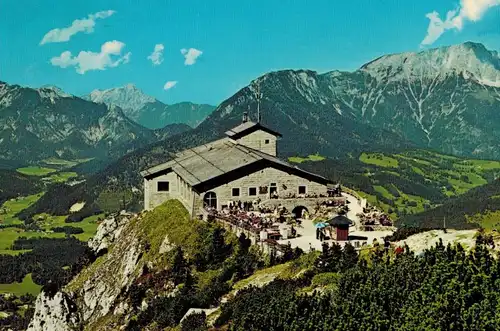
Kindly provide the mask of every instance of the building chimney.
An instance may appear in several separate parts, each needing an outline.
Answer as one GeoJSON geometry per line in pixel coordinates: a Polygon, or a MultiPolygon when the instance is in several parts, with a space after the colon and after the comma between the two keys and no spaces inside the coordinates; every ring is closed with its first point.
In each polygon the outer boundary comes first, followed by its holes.
{"type": "Polygon", "coordinates": [[[242,121],[243,123],[248,122],[248,114],[249,113],[245,112],[244,111],[242,121]]]}

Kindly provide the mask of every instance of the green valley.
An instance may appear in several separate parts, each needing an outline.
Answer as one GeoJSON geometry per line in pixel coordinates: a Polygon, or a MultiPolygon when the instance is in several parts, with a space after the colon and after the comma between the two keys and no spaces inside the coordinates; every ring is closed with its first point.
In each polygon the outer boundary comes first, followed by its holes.
{"type": "Polygon", "coordinates": [[[86,246],[86,242],[95,234],[100,221],[104,218],[104,214],[98,214],[80,218],[71,218],[74,214],[67,210],[60,215],[54,216],[48,213],[36,213],[28,217],[21,216],[23,212],[30,208],[45,196],[46,192],[56,185],[60,185],[79,176],[77,172],[71,171],[72,167],[87,160],[68,161],[60,159],[45,160],[47,167],[42,164],[23,167],[16,170],[0,170],[0,264],[6,271],[0,275],[0,293],[10,293],[20,296],[26,294],[32,294],[36,295],[50,274],[54,274],[58,277],[62,277],[69,272],[61,269],[74,263],[82,254],[82,249],[86,246]],[[58,247],[65,247],[66,253],[60,252],[58,247]],[[45,261],[37,267],[37,261],[45,261]],[[67,263],[59,267],[58,263],[67,263]],[[61,259],[61,254],[68,254],[61,259]]]}
{"type": "Polygon", "coordinates": [[[487,230],[500,230],[500,180],[496,179],[490,183],[472,189],[461,195],[450,197],[437,207],[420,213],[403,217],[400,221],[400,226],[438,227],[443,225],[445,219],[447,227],[460,229],[481,227],[487,230]]]}
{"type": "Polygon", "coordinates": [[[13,198],[10,200],[5,202],[0,208],[0,224],[22,224],[22,221],[17,218],[16,214],[29,207],[39,200],[44,193],[39,193],[37,194],[31,195],[24,197],[13,198]]]}
{"type": "Polygon", "coordinates": [[[302,166],[308,169],[325,175],[355,190],[369,202],[379,206],[387,212],[394,218],[415,214],[429,210],[444,203],[451,198],[462,195],[473,189],[491,182],[500,175],[500,162],[456,157],[426,150],[414,149],[397,153],[369,152],[361,153],[358,157],[347,160],[336,160],[328,159],[318,162],[308,162],[308,158],[303,158],[302,166]]]}
{"type": "Polygon", "coordinates": [[[39,177],[45,183],[63,183],[80,175],[77,172],[73,171],[72,168],[92,160],[92,158],[82,159],[68,160],[57,158],[49,158],[38,162],[38,165],[32,165],[19,168],[16,169],[17,172],[24,175],[34,177],[39,177]]]}
{"type": "Polygon", "coordinates": [[[41,290],[41,286],[34,283],[32,279],[32,274],[27,274],[22,281],[23,282],[18,283],[4,284],[0,284],[0,293],[11,293],[20,296],[26,294],[31,294],[36,296],[41,290]]]}

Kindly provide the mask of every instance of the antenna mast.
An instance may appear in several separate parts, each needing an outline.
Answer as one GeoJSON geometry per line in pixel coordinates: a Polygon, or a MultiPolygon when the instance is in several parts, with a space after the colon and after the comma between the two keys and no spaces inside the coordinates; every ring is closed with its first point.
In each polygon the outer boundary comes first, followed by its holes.
{"type": "Polygon", "coordinates": [[[258,81],[257,84],[256,88],[255,97],[257,101],[257,123],[260,123],[261,119],[260,110],[260,103],[262,98],[262,94],[260,88],[260,81],[258,81]]]}

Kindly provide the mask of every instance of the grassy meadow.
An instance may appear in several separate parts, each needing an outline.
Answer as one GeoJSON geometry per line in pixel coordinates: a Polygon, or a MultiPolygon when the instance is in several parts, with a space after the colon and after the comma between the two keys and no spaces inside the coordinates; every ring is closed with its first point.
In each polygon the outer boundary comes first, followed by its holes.
{"type": "Polygon", "coordinates": [[[30,176],[38,176],[42,177],[54,172],[58,171],[57,170],[53,168],[42,167],[38,166],[28,166],[30,167],[26,167],[18,168],[17,171],[22,174],[30,176]]]}
{"type": "Polygon", "coordinates": [[[21,283],[0,284],[0,293],[6,294],[11,293],[20,296],[24,294],[31,294],[37,296],[41,289],[41,286],[34,283],[32,279],[31,274],[27,274],[21,283]]]}
{"type": "Polygon", "coordinates": [[[295,156],[291,157],[288,158],[288,161],[292,163],[298,163],[298,164],[306,162],[313,162],[322,161],[326,159],[325,157],[318,154],[312,154],[306,157],[295,156]]]}
{"type": "Polygon", "coordinates": [[[376,178],[382,174],[389,175],[393,178],[401,178],[401,181],[417,178],[427,186],[433,188],[446,197],[451,197],[463,194],[474,188],[486,184],[500,174],[500,161],[465,159],[423,150],[413,150],[402,153],[388,155],[381,153],[362,153],[358,161],[370,166],[374,166],[376,171],[371,168],[364,174],[372,180],[374,194],[361,193],[369,202],[381,205],[387,212],[396,208],[404,209],[406,213],[411,214],[421,212],[434,203],[430,200],[423,196],[409,194],[402,188],[398,186],[397,180],[393,182],[382,182],[376,178]],[[395,206],[390,206],[385,199],[393,201],[395,206]]]}
{"type": "Polygon", "coordinates": [[[15,215],[21,211],[29,207],[41,198],[44,192],[24,197],[17,198],[6,201],[0,208],[0,224],[22,224],[22,221],[18,219],[15,215]]]}

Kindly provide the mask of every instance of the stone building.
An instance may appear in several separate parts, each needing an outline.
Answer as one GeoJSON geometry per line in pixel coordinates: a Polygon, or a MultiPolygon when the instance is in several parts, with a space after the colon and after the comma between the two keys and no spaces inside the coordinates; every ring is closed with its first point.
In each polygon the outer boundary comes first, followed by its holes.
{"type": "Polygon", "coordinates": [[[277,158],[277,139],[282,135],[258,123],[249,121],[245,116],[242,124],[226,132],[226,137],[206,144],[177,153],[173,160],[141,172],[144,179],[144,209],[152,209],[169,199],[177,199],[182,202],[192,216],[200,215],[203,208],[207,206],[220,210],[231,201],[246,201],[284,199],[293,204],[298,197],[315,196],[325,196],[327,192],[327,185],[332,182],[321,176],[303,170],[277,158]]]}

